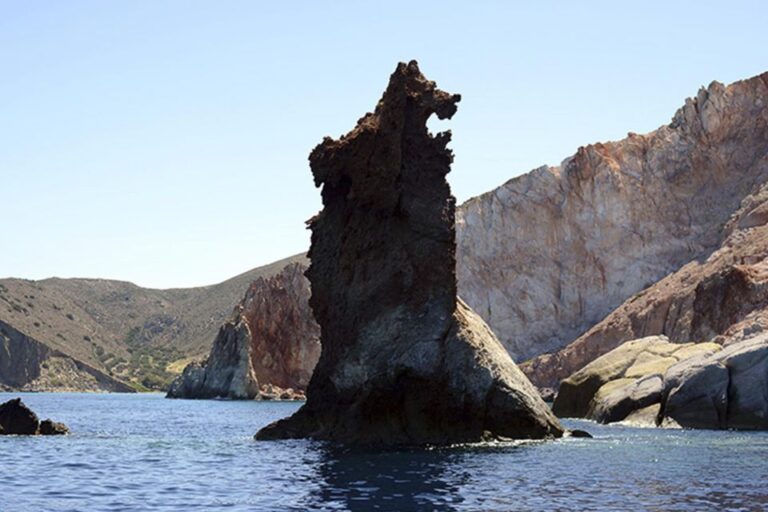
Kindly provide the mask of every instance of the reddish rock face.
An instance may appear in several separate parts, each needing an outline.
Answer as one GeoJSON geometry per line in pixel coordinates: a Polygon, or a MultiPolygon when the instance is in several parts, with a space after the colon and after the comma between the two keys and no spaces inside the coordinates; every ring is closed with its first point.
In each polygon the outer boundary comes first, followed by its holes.
{"type": "Polygon", "coordinates": [[[240,314],[248,324],[251,336],[251,347],[250,352],[253,369],[257,379],[262,385],[271,384],[283,388],[305,390],[320,355],[319,327],[312,316],[309,304],[310,290],[309,283],[302,272],[307,268],[297,263],[286,266],[280,273],[272,277],[258,279],[251,284],[239,308],[240,314]]]}
{"type": "Polygon", "coordinates": [[[168,398],[203,398],[224,397],[234,399],[293,399],[302,396],[320,354],[319,329],[310,312],[308,302],[310,294],[309,284],[303,273],[306,267],[298,263],[291,263],[274,276],[253,280],[240,304],[236,306],[231,317],[220,329],[205,363],[191,363],[171,385],[168,398]]]}

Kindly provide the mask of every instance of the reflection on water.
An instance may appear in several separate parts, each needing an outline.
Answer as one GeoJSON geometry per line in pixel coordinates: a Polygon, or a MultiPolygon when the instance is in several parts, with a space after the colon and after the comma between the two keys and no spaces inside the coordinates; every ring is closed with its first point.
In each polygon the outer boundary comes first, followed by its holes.
{"type": "MultiPolygon", "coordinates": [[[[257,442],[251,437],[259,427],[293,412],[298,404],[241,402],[166,400],[156,395],[29,394],[23,399],[44,417],[53,417],[70,425],[74,435],[54,438],[0,437],[0,512],[76,511],[177,511],[376,510],[497,511],[520,510],[768,510],[768,434],[642,429],[574,422],[571,426],[590,430],[597,438],[532,443],[475,445],[440,449],[378,451],[345,449],[331,444],[309,441],[257,442]]],[[[0,402],[12,396],[0,393],[0,402]]]]}
{"type": "Polygon", "coordinates": [[[419,510],[454,511],[463,500],[459,492],[460,486],[470,478],[461,468],[462,454],[422,450],[375,452],[343,449],[338,447],[325,446],[320,449],[320,460],[318,464],[318,474],[323,484],[310,499],[309,504],[324,506],[339,504],[345,509],[355,512],[375,509],[386,510],[419,510]]]}

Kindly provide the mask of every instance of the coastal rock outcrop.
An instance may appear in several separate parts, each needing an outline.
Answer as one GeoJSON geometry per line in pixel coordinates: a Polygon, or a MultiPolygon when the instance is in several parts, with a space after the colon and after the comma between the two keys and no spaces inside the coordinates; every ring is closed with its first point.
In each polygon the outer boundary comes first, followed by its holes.
{"type": "MultiPolygon", "coordinates": [[[[476,312],[487,321],[516,360],[525,360],[543,353],[557,351],[581,335],[632,296],[690,262],[703,260],[723,242],[723,227],[743,200],[768,178],[768,73],[727,86],[714,82],[685,103],[669,124],[645,135],[632,134],[620,141],[585,145],[558,167],[541,167],[463,204],[457,215],[457,249],[459,293],[476,312]]],[[[525,370],[538,386],[552,386],[600,354],[596,351],[570,364],[565,357],[562,371],[539,378],[537,371],[550,371],[542,366],[525,370]]],[[[754,210],[739,225],[743,229],[765,222],[768,209],[754,210]]],[[[624,336],[602,353],[629,339],[662,332],[659,328],[624,336]]]]}
{"type": "Polygon", "coordinates": [[[664,376],[668,369],[679,362],[697,356],[709,355],[720,350],[721,346],[711,343],[693,344],[673,344],[665,336],[652,336],[627,342],[598,358],[562,382],[553,406],[553,412],[560,417],[584,417],[603,423],[622,421],[631,413],[660,402],[664,385],[664,376]]]}
{"type": "Polygon", "coordinates": [[[323,210],[309,222],[312,233],[308,277],[312,285],[310,304],[321,329],[322,353],[308,388],[306,404],[292,416],[269,425],[257,433],[256,439],[311,438],[370,444],[437,444],[477,441],[493,437],[540,438],[562,435],[564,430],[483,320],[456,296],[455,203],[445,178],[452,161],[449,132],[430,135],[425,123],[433,113],[440,119],[452,118],[460,97],[443,92],[421,74],[415,61],[399,64],[374,112],[364,115],[351,132],[337,140],[327,138],[311,152],[310,163],[316,186],[322,187],[323,210]]]}
{"type": "Polygon", "coordinates": [[[36,414],[23,403],[19,397],[8,401],[0,405],[0,435],[60,435],[67,434],[70,430],[63,424],[47,419],[40,422],[36,414]]]}
{"type": "Polygon", "coordinates": [[[235,317],[222,326],[213,344],[208,360],[202,363],[192,362],[184,370],[181,376],[173,381],[167,394],[168,398],[210,398],[251,399],[256,398],[259,392],[259,384],[253,369],[250,352],[251,332],[246,322],[236,312],[235,317]]]}
{"type": "Polygon", "coordinates": [[[714,343],[686,344],[674,344],[659,336],[630,341],[600,357],[564,381],[553,407],[554,412],[560,416],[589,418],[604,423],[621,421],[649,426],[746,430],[768,430],[768,333],[762,333],[752,338],[740,341],[724,348],[714,343]]]}
{"type": "Polygon", "coordinates": [[[293,262],[271,277],[259,278],[252,282],[241,302],[236,306],[231,318],[220,329],[206,362],[191,362],[172,384],[168,393],[170,398],[288,399],[301,399],[320,354],[319,329],[309,310],[309,284],[302,272],[307,268],[301,263],[293,262]]]}
{"type": "Polygon", "coordinates": [[[735,343],[707,357],[690,359],[670,368],[665,377],[664,393],[659,420],[661,424],[668,426],[673,425],[690,428],[749,430],[768,430],[768,334],[761,334],[756,337],[735,343]]]}

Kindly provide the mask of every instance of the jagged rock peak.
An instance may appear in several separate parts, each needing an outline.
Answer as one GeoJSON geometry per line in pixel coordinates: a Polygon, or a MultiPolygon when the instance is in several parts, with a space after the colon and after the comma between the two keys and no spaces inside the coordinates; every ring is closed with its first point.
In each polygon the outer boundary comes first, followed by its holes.
{"type": "Polygon", "coordinates": [[[337,140],[327,138],[310,153],[310,164],[317,187],[322,187],[323,210],[308,223],[312,231],[311,264],[306,274],[312,285],[311,307],[321,329],[322,354],[308,387],[307,403],[293,416],[262,429],[256,439],[308,437],[354,443],[391,444],[438,444],[481,440],[490,437],[537,438],[562,435],[563,429],[484,322],[456,297],[455,248],[455,202],[445,178],[452,162],[449,131],[432,136],[425,125],[432,114],[450,119],[461,97],[440,90],[420,73],[417,63],[399,64],[374,112],[361,118],[354,130],[337,140]]]}

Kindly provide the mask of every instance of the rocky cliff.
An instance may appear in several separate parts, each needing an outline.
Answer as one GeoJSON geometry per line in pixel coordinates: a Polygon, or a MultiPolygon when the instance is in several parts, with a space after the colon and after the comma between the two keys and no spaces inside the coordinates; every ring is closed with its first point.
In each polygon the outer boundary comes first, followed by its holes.
{"type": "MultiPolygon", "coordinates": [[[[524,365],[525,371],[540,385],[554,385],[591,361],[629,340],[646,336],[663,334],[676,343],[709,341],[727,345],[746,340],[768,330],[768,215],[768,184],[744,199],[722,230],[723,241],[718,249],[703,260],[695,260],[624,302],[621,306],[565,348],[553,354],[542,355],[524,365]]],[[[764,144],[763,165],[767,164],[768,140],[764,144]]]]}
{"type": "Polygon", "coordinates": [[[768,174],[768,73],[726,87],[716,81],[684,104],[670,124],[646,135],[630,134],[625,140],[584,146],[558,167],[543,167],[512,180],[490,192],[466,202],[457,215],[458,243],[457,254],[460,295],[486,320],[515,358],[524,359],[559,349],[588,330],[628,298],[690,262],[705,258],[723,242],[723,227],[745,197],[756,190],[768,174]]]}
{"type": "Polygon", "coordinates": [[[310,304],[321,329],[322,353],[307,390],[307,403],[294,415],[259,430],[257,440],[307,437],[353,443],[394,444],[436,444],[476,441],[494,436],[536,438],[562,435],[562,427],[483,321],[456,296],[455,251],[455,203],[445,178],[453,158],[447,147],[451,133],[430,134],[425,124],[432,114],[441,119],[452,118],[461,97],[443,92],[422,75],[415,61],[399,64],[374,112],[365,115],[351,132],[337,140],[326,137],[309,155],[315,185],[322,188],[323,210],[309,222],[312,233],[308,277],[312,285],[310,304]]]}
{"type": "Polygon", "coordinates": [[[296,393],[305,390],[320,353],[319,329],[309,310],[309,283],[303,274],[306,267],[300,263],[290,263],[274,276],[254,280],[229,320],[221,327],[206,361],[202,363],[193,362],[185,368],[181,376],[173,382],[168,393],[169,398],[207,398],[220,397],[236,399],[275,398],[296,398],[296,393]]]}

